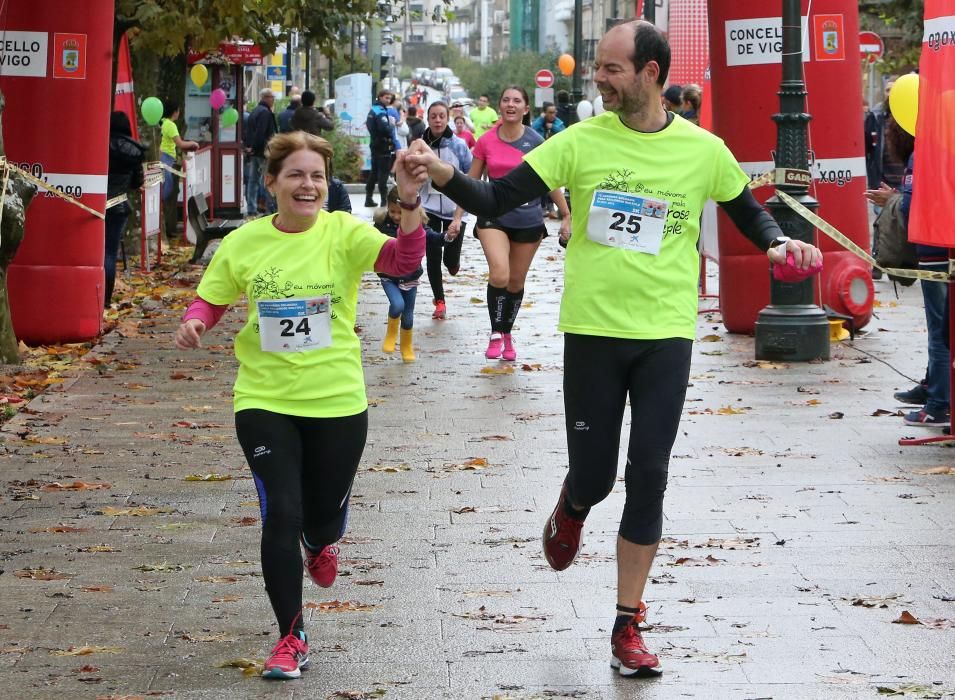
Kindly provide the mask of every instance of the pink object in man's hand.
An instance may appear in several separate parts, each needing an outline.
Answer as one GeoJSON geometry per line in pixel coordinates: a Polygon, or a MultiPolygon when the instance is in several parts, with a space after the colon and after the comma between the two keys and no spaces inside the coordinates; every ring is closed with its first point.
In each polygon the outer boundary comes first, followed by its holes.
{"type": "Polygon", "coordinates": [[[774,279],[781,282],[790,283],[800,282],[811,276],[819,273],[823,268],[822,260],[813,264],[807,269],[801,269],[796,266],[794,257],[792,252],[787,252],[786,260],[786,264],[773,264],[773,275],[774,279]]]}

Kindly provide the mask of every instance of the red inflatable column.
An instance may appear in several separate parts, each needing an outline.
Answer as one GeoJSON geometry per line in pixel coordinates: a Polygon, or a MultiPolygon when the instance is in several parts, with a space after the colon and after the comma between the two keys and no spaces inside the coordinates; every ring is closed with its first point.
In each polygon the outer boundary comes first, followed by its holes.
{"type": "MultiPolygon", "coordinates": [[[[33,0],[8,3],[0,15],[0,85],[6,100],[3,122],[7,158],[94,210],[103,212],[106,198],[112,50],[114,0],[87,0],[67,3],[60,0],[33,0]]],[[[13,324],[18,337],[28,344],[86,341],[101,334],[104,290],[104,220],[42,190],[27,210],[25,238],[9,270],[8,284],[13,324]]]]}
{"type": "MultiPolygon", "coordinates": [[[[870,237],[864,192],[866,186],[863,135],[863,120],[857,3],[846,0],[803,0],[804,71],[809,114],[809,160],[814,182],[810,192],[820,203],[818,214],[867,251],[870,237]]],[[[778,4],[759,0],[710,2],[709,17],[714,131],[723,138],[745,170],[754,177],[773,168],[777,125],[770,117],[779,111],[778,91],[781,79],[781,21],[778,4]]],[[[722,211],[719,215],[720,306],[725,327],[732,332],[751,333],[758,313],[769,301],[769,280],[767,258],[740,235],[722,211]]],[[[870,321],[874,294],[868,266],[820,232],[817,243],[825,254],[825,267],[817,286],[817,301],[853,318],[858,329],[870,321]]],[[[762,202],[772,194],[771,186],[755,191],[762,202]]]]}

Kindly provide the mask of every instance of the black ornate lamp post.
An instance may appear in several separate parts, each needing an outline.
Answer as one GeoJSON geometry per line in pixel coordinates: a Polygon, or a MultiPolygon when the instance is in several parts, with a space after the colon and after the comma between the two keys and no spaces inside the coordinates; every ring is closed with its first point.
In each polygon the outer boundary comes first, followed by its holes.
{"type": "MultiPolygon", "coordinates": [[[[807,144],[807,126],[811,116],[806,112],[802,57],[801,2],[797,0],[782,0],[782,79],[780,87],[780,112],[772,116],[777,123],[776,170],[787,175],[777,187],[811,210],[818,210],[818,202],[808,194],[810,181],[807,144]]],[[[805,361],[830,358],[828,318],[814,302],[814,277],[797,283],[785,283],[770,279],[770,305],[760,311],[755,328],[755,357],[760,360],[805,361]]],[[[779,225],[784,235],[797,240],[813,243],[814,230],[811,224],[775,196],[766,202],[766,207],[779,225]]]]}
{"type": "Polygon", "coordinates": [[[582,82],[582,0],[575,0],[574,5],[574,32],[573,47],[574,69],[572,83],[572,100],[575,110],[577,105],[583,97],[582,82]]]}

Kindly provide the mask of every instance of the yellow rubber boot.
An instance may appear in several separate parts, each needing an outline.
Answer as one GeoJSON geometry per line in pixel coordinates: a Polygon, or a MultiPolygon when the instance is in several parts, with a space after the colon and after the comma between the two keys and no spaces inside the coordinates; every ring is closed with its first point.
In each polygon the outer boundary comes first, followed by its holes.
{"type": "Polygon", "coordinates": [[[386,333],[383,341],[382,348],[383,352],[388,353],[393,353],[396,348],[396,343],[398,339],[398,334],[400,323],[400,318],[390,318],[389,316],[386,333]]]}
{"type": "Polygon", "coordinates": [[[413,347],[413,329],[403,329],[402,327],[400,338],[400,349],[403,361],[406,362],[414,362],[416,358],[413,347]]]}

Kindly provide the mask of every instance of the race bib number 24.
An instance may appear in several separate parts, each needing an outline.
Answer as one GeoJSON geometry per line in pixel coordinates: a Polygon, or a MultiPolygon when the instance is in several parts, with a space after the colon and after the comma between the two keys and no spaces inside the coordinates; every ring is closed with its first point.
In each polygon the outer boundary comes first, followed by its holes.
{"type": "Polygon", "coordinates": [[[258,312],[261,349],[267,352],[299,352],[331,346],[330,301],[328,296],[311,298],[280,300],[260,300],[256,301],[258,312]]]}

